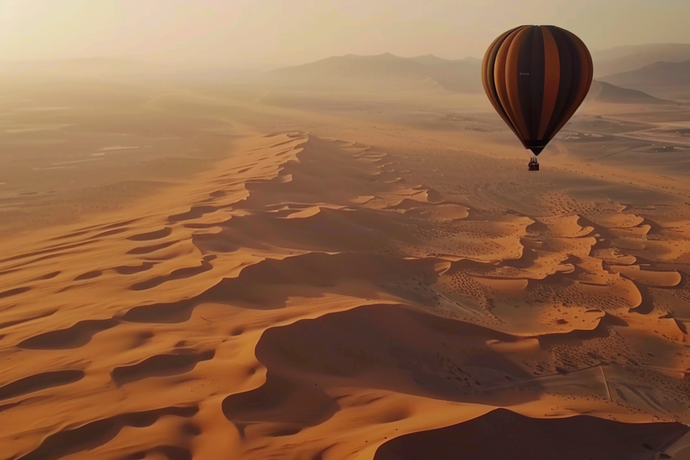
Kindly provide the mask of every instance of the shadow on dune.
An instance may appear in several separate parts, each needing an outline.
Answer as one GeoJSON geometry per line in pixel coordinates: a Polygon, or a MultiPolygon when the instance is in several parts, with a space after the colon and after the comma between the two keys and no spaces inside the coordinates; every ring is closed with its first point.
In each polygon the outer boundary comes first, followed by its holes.
{"type": "Polygon", "coordinates": [[[195,267],[186,267],[174,270],[169,275],[155,277],[143,282],[133,284],[130,289],[137,291],[152,289],[166,282],[174,280],[191,278],[195,276],[213,269],[211,262],[216,258],[216,255],[207,255],[202,258],[199,266],[195,267]]]}
{"type": "Polygon", "coordinates": [[[19,460],[56,460],[78,452],[87,451],[104,444],[116,437],[121,430],[129,427],[138,428],[149,427],[158,421],[161,417],[172,416],[184,418],[190,418],[198,412],[198,407],[166,407],[161,409],[142,412],[120,414],[112,417],[91,422],[76,428],[65,428],[46,437],[38,448],[19,458],[19,460]]]}
{"type": "Polygon", "coordinates": [[[397,252],[395,242],[413,245],[422,243],[411,230],[411,219],[397,213],[359,208],[352,210],[323,209],[312,216],[301,218],[276,218],[275,213],[264,213],[230,219],[222,225],[223,231],[218,234],[193,236],[194,244],[204,252],[232,252],[242,248],[270,249],[276,247],[315,251],[342,251],[397,252]]]}
{"type": "Polygon", "coordinates": [[[294,434],[309,426],[314,426],[324,422],[333,416],[339,409],[336,401],[315,385],[300,384],[294,383],[278,375],[274,375],[269,371],[265,384],[258,388],[247,392],[229,396],[223,401],[222,408],[225,417],[236,425],[242,437],[250,437],[254,434],[277,436],[284,436],[294,434]],[[259,425],[267,423],[263,428],[259,425]]]}
{"type": "Polygon", "coordinates": [[[294,146],[303,149],[297,154],[298,162],[290,162],[284,165],[280,176],[291,175],[293,179],[289,182],[282,182],[282,178],[278,177],[270,181],[249,181],[245,184],[249,194],[245,201],[237,203],[235,207],[254,210],[278,203],[308,203],[313,204],[315,196],[325,203],[349,205],[352,198],[352,191],[357,191],[362,194],[372,195],[383,186],[371,180],[371,170],[369,164],[357,162],[355,154],[343,154],[346,146],[310,135],[306,141],[294,146]]]}
{"type": "Polygon", "coordinates": [[[264,425],[264,430],[277,423],[301,426],[310,426],[327,420],[339,409],[335,400],[324,393],[322,387],[357,387],[392,391],[454,401],[490,402],[495,404],[524,402],[535,398],[537,394],[533,392],[484,394],[484,390],[495,385],[530,379],[531,375],[487,345],[487,341],[515,342],[515,337],[476,325],[447,319],[393,305],[375,305],[362,307],[270,329],[264,332],[255,350],[258,360],[268,368],[266,382],[257,389],[227,397],[223,404],[224,413],[242,432],[248,424],[264,425]]]}
{"type": "Polygon", "coordinates": [[[114,327],[118,324],[118,321],[113,319],[107,319],[105,320],[88,320],[79,322],[68,328],[60,330],[48,332],[31,337],[23,341],[17,345],[18,348],[44,350],[72,349],[81,347],[89,343],[95,334],[114,327]]]}
{"type": "Polygon", "coordinates": [[[204,301],[226,301],[253,308],[282,308],[290,296],[310,296],[311,288],[318,288],[318,295],[335,290],[338,285],[349,284],[348,291],[353,292],[353,283],[370,292],[381,291],[394,295],[405,295],[405,285],[415,279],[423,280],[427,284],[432,284],[437,277],[434,259],[405,259],[398,257],[371,254],[343,253],[337,254],[312,253],[279,260],[267,260],[245,268],[237,278],[225,279],[202,295],[204,301]]]}
{"type": "Polygon", "coordinates": [[[662,423],[630,424],[583,416],[559,419],[532,419],[501,408],[476,419],[446,428],[410,434],[387,442],[380,447],[374,456],[374,460],[448,460],[465,459],[499,460],[510,459],[551,460],[607,460],[611,459],[648,460],[680,437],[688,432],[689,428],[679,423],[662,423]]]}
{"type": "Polygon", "coordinates": [[[426,285],[432,285],[438,277],[435,269],[436,259],[405,259],[393,256],[350,253],[330,254],[310,253],[280,260],[268,259],[243,269],[238,278],[226,278],[195,298],[172,303],[165,303],[136,307],[125,313],[120,319],[133,322],[174,323],[187,321],[196,305],[205,302],[229,303],[251,309],[273,309],[282,308],[291,296],[319,296],[326,292],[336,292],[339,286],[345,286],[344,292],[353,295],[357,294],[374,296],[381,292],[403,297],[412,301],[434,303],[430,293],[411,288],[421,282],[426,285]]]}
{"type": "Polygon", "coordinates": [[[270,370],[333,378],[340,378],[365,387],[395,390],[451,400],[465,400],[469,396],[481,399],[482,390],[498,384],[504,385],[509,382],[529,379],[533,376],[488,346],[486,341],[517,342],[517,338],[485,327],[448,319],[394,305],[362,306],[350,311],[330,314],[311,320],[303,320],[288,326],[267,329],[256,347],[256,357],[270,370]]]}
{"type": "Polygon", "coordinates": [[[0,387],[0,401],[6,399],[12,398],[26,394],[57,386],[69,384],[81,380],[86,374],[81,370],[63,370],[61,371],[56,371],[40,373],[21,379],[0,387]]]}
{"type": "Polygon", "coordinates": [[[135,381],[141,380],[149,377],[174,375],[181,374],[191,371],[199,362],[211,360],[215,354],[214,350],[196,353],[183,350],[175,354],[164,354],[152,356],[136,364],[114,368],[111,374],[113,381],[119,386],[135,381]]]}

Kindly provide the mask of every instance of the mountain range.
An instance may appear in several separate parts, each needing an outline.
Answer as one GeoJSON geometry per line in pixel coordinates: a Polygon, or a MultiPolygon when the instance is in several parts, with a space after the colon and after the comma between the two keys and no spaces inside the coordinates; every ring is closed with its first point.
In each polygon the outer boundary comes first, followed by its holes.
{"type": "Polygon", "coordinates": [[[690,44],[654,44],[618,47],[604,50],[590,50],[595,64],[595,77],[600,78],[607,76],[625,72],[633,71],[658,62],[677,62],[690,61],[690,44]]]}
{"type": "MultiPolygon", "coordinates": [[[[359,85],[376,82],[390,86],[414,81],[431,83],[452,91],[483,92],[480,78],[481,60],[474,58],[450,60],[431,55],[426,55],[406,58],[385,53],[380,55],[360,56],[356,55],[334,56],[307,64],[282,68],[271,72],[271,77],[284,84],[297,83],[310,86],[329,85],[336,83],[359,85]]],[[[671,98],[690,89],[690,60],[683,62],[658,62],[633,70],[602,77],[594,81],[590,95],[590,99],[608,102],[629,103],[664,103],[663,98],[671,98]]],[[[648,49],[643,47],[640,53],[618,57],[622,50],[608,52],[613,59],[605,62],[646,62],[648,49]]],[[[678,49],[673,45],[670,50],[678,49]]],[[[687,49],[690,55],[690,44],[687,49]]],[[[686,48],[681,47],[679,53],[686,48]]]]}
{"type": "Polygon", "coordinates": [[[681,62],[658,62],[633,70],[612,75],[602,78],[602,80],[612,84],[642,91],[661,97],[667,97],[686,98],[690,97],[690,60],[681,62]]]}
{"type": "MultiPolygon", "coordinates": [[[[15,73],[25,78],[49,73],[56,76],[78,75],[82,77],[104,75],[111,79],[168,78],[172,75],[177,80],[195,80],[217,84],[233,81],[264,82],[271,81],[275,84],[302,87],[320,87],[356,85],[377,85],[381,87],[400,85],[404,87],[424,85],[441,87],[447,90],[467,92],[483,92],[480,77],[481,59],[470,57],[463,59],[447,59],[430,54],[412,57],[403,57],[385,53],[378,55],[354,55],[334,56],[310,63],[277,69],[267,73],[234,70],[229,62],[221,62],[210,68],[156,63],[126,58],[67,59],[46,61],[4,63],[1,76],[15,73]]],[[[603,50],[592,50],[596,83],[590,96],[600,100],[661,102],[658,99],[690,99],[690,44],[650,44],[646,45],[620,47],[603,50]]]]}
{"type": "Polygon", "coordinates": [[[271,75],[283,81],[294,81],[313,84],[324,83],[330,83],[337,81],[358,84],[365,80],[370,82],[377,79],[384,79],[392,83],[398,83],[411,80],[431,80],[448,89],[474,91],[481,89],[481,84],[477,78],[481,61],[474,58],[452,60],[440,58],[430,54],[421,56],[407,58],[394,55],[390,53],[364,56],[354,55],[334,56],[311,63],[297,66],[286,67],[273,71],[271,75]]]}

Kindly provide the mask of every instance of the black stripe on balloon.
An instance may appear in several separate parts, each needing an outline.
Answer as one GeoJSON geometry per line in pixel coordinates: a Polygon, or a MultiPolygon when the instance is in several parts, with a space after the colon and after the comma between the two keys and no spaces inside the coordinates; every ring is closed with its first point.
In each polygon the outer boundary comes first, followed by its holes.
{"type": "Polygon", "coordinates": [[[572,58],[572,70],[573,80],[571,86],[571,90],[566,105],[570,111],[575,105],[577,96],[583,83],[583,77],[582,59],[583,57],[579,48],[570,36],[567,42],[572,58]]]}
{"type": "Polygon", "coordinates": [[[548,26],[555,40],[557,46],[560,66],[560,79],[558,92],[554,109],[544,136],[545,139],[549,140],[553,137],[555,129],[567,109],[567,104],[572,88],[573,79],[572,66],[573,57],[568,44],[569,37],[564,34],[561,29],[554,26],[548,26]]]}
{"type": "Polygon", "coordinates": [[[522,135],[528,134],[529,139],[534,139],[536,134],[533,135],[533,126],[531,122],[533,110],[532,75],[531,76],[532,66],[533,38],[536,27],[529,27],[528,31],[524,35],[520,44],[517,67],[517,75],[512,75],[508,78],[516,78],[518,94],[519,98],[520,110],[515,110],[517,116],[521,117],[526,127],[528,132],[522,135]]]}
{"type": "Polygon", "coordinates": [[[568,45],[568,51],[571,55],[571,67],[572,77],[571,86],[564,111],[558,116],[559,124],[554,127],[554,132],[550,134],[553,137],[563,126],[573,114],[576,109],[577,97],[585,78],[583,74],[582,59],[583,57],[581,49],[577,46],[571,33],[561,29],[561,33],[568,39],[564,42],[568,45]]]}
{"type": "Polygon", "coordinates": [[[531,69],[530,74],[532,102],[532,109],[529,120],[526,117],[530,134],[531,140],[538,140],[540,122],[543,109],[543,101],[545,81],[545,54],[543,34],[541,27],[536,27],[532,40],[531,69]]]}

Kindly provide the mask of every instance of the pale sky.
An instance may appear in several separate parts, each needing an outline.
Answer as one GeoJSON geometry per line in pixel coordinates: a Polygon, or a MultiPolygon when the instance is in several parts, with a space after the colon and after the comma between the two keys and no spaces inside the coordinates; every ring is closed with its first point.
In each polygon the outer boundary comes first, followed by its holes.
{"type": "Polygon", "coordinates": [[[333,55],[391,53],[402,56],[433,54],[447,58],[481,57],[492,40],[503,31],[520,24],[554,24],[574,32],[592,49],[650,43],[690,43],[690,0],[0,0],[0,61],[90,57],[112,57],[135,56],[152,59],[216,62],[241,68],[266,68],[305,63],[333,55]]]}

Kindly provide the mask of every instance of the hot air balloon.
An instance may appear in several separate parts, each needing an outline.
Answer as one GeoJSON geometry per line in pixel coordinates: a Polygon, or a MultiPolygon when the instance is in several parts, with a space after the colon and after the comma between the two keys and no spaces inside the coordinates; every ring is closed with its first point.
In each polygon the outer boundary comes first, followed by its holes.
{"type": "Polygon", "coordinates": [[[503,33],[489,47],[483,59],[482,78],[484,89],[490,101],[498,113],[522,142],[525,148],[531,150],[534,155],[530,162],[530,170],[538,169],[537,156],[572,116],[585,98],[591,85],[593,74],[592,58],[585,44],[571,32],[552,25],[546,26],[523,25],[503,33]]]}

